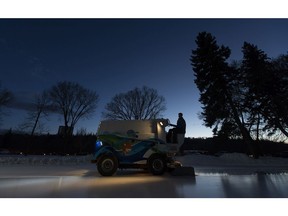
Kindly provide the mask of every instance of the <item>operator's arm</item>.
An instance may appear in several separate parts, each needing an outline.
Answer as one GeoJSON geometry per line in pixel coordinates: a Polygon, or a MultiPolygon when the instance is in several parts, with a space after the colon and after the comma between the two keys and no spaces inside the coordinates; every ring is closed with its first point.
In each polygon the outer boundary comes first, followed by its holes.
{"type": "Polygon", "coordinates": [[[177,125],[173,124],[169,124],[169,126],[177,127],[177,125]]]}

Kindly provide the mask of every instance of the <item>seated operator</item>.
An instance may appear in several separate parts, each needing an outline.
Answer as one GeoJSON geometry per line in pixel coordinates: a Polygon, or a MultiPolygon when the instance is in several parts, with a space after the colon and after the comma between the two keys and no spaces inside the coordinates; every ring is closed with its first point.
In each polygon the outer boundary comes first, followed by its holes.
{"type": "MultiPolygon", "coordinates": [[[[172,137],[172,142],[174,143],[178,143],[179,145],[179,152],[182,156],[184,152],[183,153],[182,144],[183,146],[186,130],[186,122],[183,117],[183,113],[178,113],[178,118],[177,123],[176,125],[172,124],[168,124],[171,126],[174,126],[175,128],[169,130],[168,135],[169,133],[172,137]]],[[[171,137],[168,138],[171,139],[171,137]]]]}

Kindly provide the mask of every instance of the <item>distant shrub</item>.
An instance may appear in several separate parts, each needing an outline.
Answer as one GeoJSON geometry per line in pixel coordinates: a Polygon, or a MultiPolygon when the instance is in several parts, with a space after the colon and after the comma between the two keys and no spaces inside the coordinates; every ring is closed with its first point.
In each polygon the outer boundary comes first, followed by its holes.
{"type": "MultiPolygon", "coordinates": [[[[185,141],[183,145],[184,150],[194,150],[205,151],[211,154],[214,154],[218,152],[233,152],[242,153],[246,154],[248,151],[248,149],[245,143],[242,139],[222,139],[215,137],[211,138],[185,138],[185,141]]],[[[260,140],[259,143],[259,147],[262,154],[267,155],[278,155],[279,153],[286,152],[288,151],[288,144],[287,144],[280,142],[276,142],[265,140],[260,140]]]]}

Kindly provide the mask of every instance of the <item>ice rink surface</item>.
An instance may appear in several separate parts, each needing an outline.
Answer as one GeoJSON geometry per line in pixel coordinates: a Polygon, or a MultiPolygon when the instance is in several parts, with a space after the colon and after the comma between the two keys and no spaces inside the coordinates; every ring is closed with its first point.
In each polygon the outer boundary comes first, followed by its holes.
{"type": "Polygon", "coordinates": [[[3,198],[288,198],[288,173],[272,173],[256,172],[245,174],[245,167],[223,167],[220,173],[221,167],[217,167],[217,172],[213,172],[213,167],[195,166],[196,176],[172,176],[168,173],[162,176],[154,176],[145,171],[139,170],[119,170],[113,177],[106,177],[100,176],[94,164],[87,163],[76,165],[46,166],[12,165],[0,166],[0,197],[3,198]],[[228,172],[223,171],[228,169],[228,172]]]}

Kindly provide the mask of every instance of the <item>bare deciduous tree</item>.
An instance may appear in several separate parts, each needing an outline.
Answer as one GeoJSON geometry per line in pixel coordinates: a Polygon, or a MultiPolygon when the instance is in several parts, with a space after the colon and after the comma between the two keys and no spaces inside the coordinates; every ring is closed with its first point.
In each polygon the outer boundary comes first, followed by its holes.
{"type": "Polygon", "coordinates": [[[33,136],[36,130],[37,130],[42,133],[44,126],[41,121],[42,118],[47,118],[48,116],[48,106],[49,100],[48,95],[46,91],[45,91],[41,94],[39,94],[35,95],[34,101],[31,107],[31,110],[28,111],[28,115],[25,122],[24,123],[20,125],[20,129],[25,130],[31,130],[31,136],[33,136]]]}
{"type": "Polygon", "coordinates": [[[0,119],[1,121],[1,117],[3,113],[2,112],[2,107],[7,105],[12,101],[13,97],[12,91],[11,93],[10,91],[6,89],[1,89],[0,87],[0,119]]]}
{"type": "Polygon", "coordinates": [[[106,105],[106,112],[103,112],[103,117],[107,119],[124,120],[136,120],[151,119],[161,117],[161,114],[166,110],[165,101],[164,97],[158,95],[157,90],[145,86],[141,88],[143,89],[136,88],[127,92],[128,93],[122,93],[118,94],[113,97],[111,102],[106,105]]]}
{"type": "Polygon", "coordinates": [[[65,82],[60,82],[54,86],[48,91],[49,97],[51,101],[52,107],[54,107],[56,112],[63,115],[64,121],[65,131],[65,135],[67,135],[68,130],[75,127],[76,123],[82,118],[89,118],[94,112],[96,108],[98,101],[99,95],[95,92],[87,89],[76,83],[64,81],[65,82]]]}

